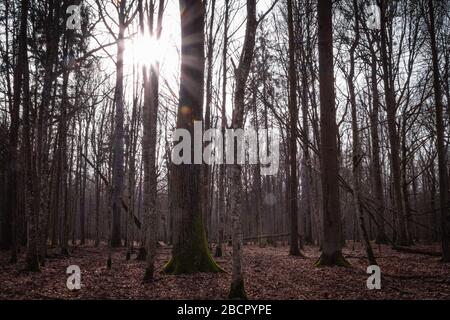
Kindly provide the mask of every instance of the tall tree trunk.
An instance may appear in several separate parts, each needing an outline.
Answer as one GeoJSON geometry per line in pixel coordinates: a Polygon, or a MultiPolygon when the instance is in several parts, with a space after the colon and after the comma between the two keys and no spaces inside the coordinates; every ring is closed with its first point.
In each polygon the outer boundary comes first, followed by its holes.
{"type": "Polygon", "coordinates": [[[94,229],[95,237],[95,241],[94,243],[95,247],[98,247],[100,243],[100,211],[101,191],[101,183],[98,174],[95,174],[95,221],[94,225],[95,225],[94,229]]]}
{"type": "Polygon", "coordinates": [[[387,236],[385,230],[385,202],[382,183],[382,168],[380,158],[380,153],[379,124],[380,96],[379,96],[377,76],[377,58],[375,50],[371,48],[371,80],[372,102],[372,111],[370,116],[371,128],[372,152],[372,173],[374,196],[377,204],[376,209],[376,221],[377,227],[376,244],[387,244],[387,236]]]}
{"type": "Polygon", "coordinates": [[[355,214],[359,220],[359,226],[368,258],[368,262],[372,265],[377,265],[376,261],[370,242],[369,236],[367,232],[364,215],[361,203],[361,169],[360,165],[364,159],[361,151],[359,131],[355,86],[355,52],[359,45],[360,36],[359,23],[359,13],[357,0],[353,0],[353,7],[355,18],[355,39],[350,49],[350,71],[348,77],[348,85],[351,109],[352,129],[352,138],[353,142],[352,147],[352,153],[353,203],[355,214]]]}
{"type": "MultiPolygon", "coordinates": [[[[69,102],[68,91],[70,71],[65,70],[63,74],[61,109],[61,119],[58,130],[59,136],[59,163],[61,175],[60,183],[61,205],[59,206],[60,214],[63,218],[61,232],[61,239],[60,243],[61,247],[61,253],[64,255],[69,255],[68,249],[70,221],[69,213],[70,209],[70,187],[71,173],[68,169],[73,167],[68,164],[67,153],[67,141],[69,128],[67,110],[69,106],[69,102]]],[[[72,34],[67,32],[64,42],[63,55],[67,60],[72,41],[72,34]]],[[[75,120],[73,125],[75,129],[75,120]]]]}
{"type": "Polygon", "coordinates": [[[406,223],[406,213],[404,200],[404,196],[402,192],[401,181],[401,173],[399,149],[400,147],[396,118],[397,109],[392,77],[389,71],[390,58],[388,57],[387,46],[387,19],[386,15],[388,2],[385,0],[381,0],[381,56],[383,71],[383,78],[385,89],[388,129],[390,146],[391,166],[393,178],[394,202],[394,213],[397,217],[399,229],[399,234],[398,243],[401,245],[409,245],[409,238],[407,234],[406,223]]]}
{"type": "MultiPolygon", "coordinates": [[[[2,159],[2,163],[4,163],[1,167],[2,186],[1,187],[0,205],[5,209],[0,214],[0,249],[8,249],[12,247],[13,241],[13,230],[14,226],[11,208],[10,208],[12,199],[7,197],[7,187],[9,170],[12,168],[7,166],[12,164],[12,163],[8,157],[9,149],[7,149],[6,154],[2,159]],[[3,177],[5,182],[3,184],[3,177]]],[[[5,27],[4,39],[5,43],[4,60],[6,74],[5,74],[8,105],[12,121],[13,115],[13,91],[11,83],[11,73],[9,29],[5,27]]],[[[4,17],[5,25],[9,25],[10,5],[8,0],[5,3],[5,13],[4,17]]],[[[16,251],[12,251],[11,257],[12,262],[15,263],[17,259],[16,255],[17,255],[16,251]]],[[[11,135],[7,138],[5,134],[5,144],[11,142],[6,140],[11,139],[11,135]]],[[[9,148],[9,144],[8,146],[5,148],[9,148]]]]}
{"type": "Polygon", "coordinates": [[[39,260],[39,241],[38,218],[40,199],[35,195],[37,194],[36,190],[38,181],[37,177],[37,173],[33,165],[32,134],[30,117],[31,111],[31,102],[29,84],[29,67],[28,56],[25,51],[24,61],[23,90],[24,97],[23,102],[23,132],[24,154],[25,173],[26,209],[28,225],[27,236],[27,254],[26,258],[27,266],[27,270],[32,271],[40,271],[40,264],[46,258],[42,256],[39,260]]]}
{"type": "Polygon", "coordinates": [[[58,47],[61,35],[61,31],[60,16],[63,8],[61,2],[50,0],[48,3],[48,10],[45,22],[48,27],[45,31],[46,47],[43,82],[40,102],[37,113],[35,145],[34,155],[35,167],[34,173],[36,181],[34,187],[34,192],[33,196],[36,202],[34,204],[38,211],[38,221],[43,230],[39,230],[41,240],[39,244],[40,250],[41,262],[45,262],[47,216],[44,204],[48,194],[47,179],[49,177],[48,162],[49,146],[50,136],[49,131],[50,109],[55,110],[57,86],[53,86],[56,76],[54,68],[57,64],[58,52],[58,47]]]}
{"type": "MultiPolygon", "coordinates": [[[[242,204],[242,186],[241,175],[242,169],[241,165],[237,163],[237,147],[234,143],[234,157],[236,164],[230,165],[231,185],[230,200],[232,227],[233,263],[232,272],[232,280],[229,294],[229,298],[245,299],[246,295],[244,287],[244,280],[242,268],[242,256],[243,246],[241,216],[242,204]]],[[[235,77],[236,81],[235,85],[234,106],[232,121],[232,130],[243,129],[244,125],[245,92],[254,52],[257,26],[256,11],[256,0],[247,0],[247,17],[245,38],[238,66],[235,72],[235,77]]]]}
{"type": "Polygon", "coordinates": [[[440,80],[438,55],[436,42],[435,25],[435,17],[433,0],[428,0],[428,8],[430,16],[430,20],[429,29],[431,41],[431,48],[433,68],[433,84],[435,97],[436,111],[436,125],[438,162],[439,178],[439,189],[440,211],[442,247],[442,262],[450,262],[450,217],[448,197],[449,189],[447,170],[447,155],[445,143],[445,136],[443,114],[442,92],[440,80]]]}
{"type": "MultiPolygon", "coordinates": [[[[205,117],[204,122],[205,123],[204,130],[209,130],[211,127],[211,119],[212,97],[213,66],[214,62],[213,59],[215,40],[213,32],[214,32],[215,6],[216,0],[211,0],[211,15],[208,35],[207,58],[207,66],[206,89],[205,117]]],[[[211,217],[211,208],[209,204],[210,194],[210,175],[211,173],[210,166],[204,163],[202,170],[203,170],[202,174],[203,178],[202,187],[203,188],[202,195],[202,210],[204,217],[203,216],[205,227],[207,224],[211,217]]],[[[204,3],[206,7],[206,0],[204,3]]]]}
{"type": "MultiPolygon", "coordinates": [[[[144,281],[149,281],[153,279],[154,267],[154,263],[156,255],[156,246],[158,230],[157,225],[157,169],[156,165],[157,159],[157,126],[159,102],[159,62],[155,62],[148,69],[144,67],[143,73],[144,75],[144,99],[143,122],[144,132],[143,145],[144,167],[144,214],[146,218],[147,233],[146,242],[147,264],[144,277],[144,281]]],[[[164,7],[164,1],[160,0],[156,33],[153,29],[153,23],[149,24],[150,31],[150,35],[159,39],[162,27],[162,18],[164,7]]],[[[155,8],[151,5],[149,16],[153,17],[155,8]]]]}
{"type": "MultiPolygon", "coordinates": [[[[200,272],[217,272],[221,270],[211,256],[208,247],[202,213],[201,180],[201,165],[194,164],[194,148],[198,148],[191,142],[191,164],[174,165],[172,170],[173,180],[173,209],[177,220],[173,250],[171,259],[165,267],[165,273],[178,274],[200,272]]],[[[184,129],[188,131],[191,138],[194,137],[194,122],[203,122],[204,66],[205,62],[204,53],[204,7],[201,0],[180,0],[181,29],[182,37],[180,85],[179,104],[177,119],[177,129],[184,129]]]]}
{"type": "Polygon", "coordinates": [[[332,16],[332,0],[324,0],[318,2],[319,67],[321,127],[320,131],[321,135],[321,148],[320,146],[321,160],[322,198],[323,214],[323,235],[322,252],[321,256],[315,266],[337,265],[347,267],[348,263],[342,255],[342,233],[341,216],[339,192],[339,181],[338,148],[337,144],[338,130],[336,119],[334,80],[333,51],[332,16]]]}
{"type": "MultiPolygon", "coordinates": [[[[80,169],[80,177],[81,181],[80,186],[80,217],[79,215],[80,221],[80,245],[85,245],[86,231],[86,196],[87,174],[87,161],[81,157],[81,153],[80,156],[82,159],[82,166],[80,169]]],[[[87,115],[85,130],[84,135],[83,147],[84,145],[84,152],[88,153],[88,137],[90,124],[90,120],[87,115]]],[[[80,136],[81,134],[81,126],[80,128],[80,136]]]]}
{"type": "MultiPolygon", "coordinates": [[[[312,184],[312,174],[311,165],[312,167],[310,152],[310,129],[308,117],[309,114],[308,109],[309,89],[307,65],[308,59],[304,42],[302,41],[299,47],[299,54],[301,58],[301,63],[300,67],[301,73],[301,83],[300,90],[302,118],[302,133],[303,147],[302,170],[301,182],[302,184],[302,202],[304,226],[304,242],[308,244],[312,244],[312,184]]],[[[299,35],[303,41],[302,28],[302,24],[299,19],[298,23],[299,27],[299,35]]],[[[309,19],[305,22],[309,25],[309,19]]]]}
{"type": "Polygon", "coordinates": [[[30,271],[40,271],[39,253],[38,248],[39,244],[38,227],[38,212],[40,199],[36,197],[36,192],[37,180],[32,164],[32,153],[31,123],[30,119],[31,107],[31,103],[29,87],[29,69],[27,49],[27,24],[29,5],[29,0],[22,0],[21,5],[22,9],[21,16],[19,47],[19,60],[24,65],[23,76],[23,118],[24,156],[26,184],[26,202],[27,224],[27,242],[26,269],[30,271]]]}
{"type": "MultiPolygon", "coordinates": [[[[261,182],[261,167],[259,157],[260,151],[260,147],[259,143],[260,139],[259,126],[258,114],[257,105],[257,90],[255,89],[252,93],[253,96],[252,101],[255,120],[254,121],[254,128],[256,131],[256,144],[257,162],[255,166],[253,181],[254,179],[254,185],[255,205],[254,203],[255,214],[256,234],[258,243],[261,247],[262,243],[262,218],[261,197],[263,192],[261,182]]],[[[257,84],[253,82],[254,88],[257,88],[257,84]]]]}
{"type": "MultiPolygon", "coordinates": [[[[224,0],[225,11],[224,24],[224,41],[222,55],[222,94],[221,117],[221,129],[223,141],[223,151],[225,147],[225,132],[227,125],[226,111],[227,85],[227,77],[228,65],[227,61],[228,51],[228,43],[229,13],[229,0],[224,0]]],[[[219,179],[218,183],[219,187],[218,207],[218,219],[217,246],[215,256],[220,258],[222,255],[222,244],[224,237],[225,210],[226,206],[225,202],[226,182],[226,164],[219,164],[219,179]]]]}
{"type": "Polygon", "coordinates": [[[290,217],[290,227],[291,234],[289,254],[295,256],[301,256],[298,244],[298,213],[297,200],[298,188],[297,165],[297,129],[298,117],[297,94],[297,77],[295,63],[295,45],[294,32],[293,9],[292,0],[287,0],[288,18],[289,50],[289,69],[288,73],[289,87],[289,165],[289,172],[290,172],[288,180],[289,190],[289,200],[288,205],[290,217]]]}
{"type": "Polygon", "coordinates": [[[20,111],[22,84],[24,69],[24,63],[23,59],[27,59],[27,34],[28,0],[22,0],[21,3],[20,27],[18,39],[19,48],[18,49],[18,58],[14,68],[13,91],[13,101],[11,113],[11,120],[9,134],[9,144],[7,158],[7,192],[5,210],[2,223],[2,248],[7,249],[11,249],[11,263],[17,263],[17,225],[19,209],[18,200],[17,196],[18,192],[19,169],[18,162],[18,139],[20,124],[20,111]]]}
{"type": "Polygon", "coordinates": [[[127,146],[128,150],[127,154],[128,172],[128,207],[129,213],[126,218],[127,224],[127,247],[126,260],[129,261],[134,249],[134,232],[133,219],[135,207],[136,195],[135,197],[136,183],[136,158],[138,134],[139,130],[137,123],[138,111],[138,101],[140,98],[139,81],[136,75],[137,68],[135,64],[133,67],[133,103],[130,122],[130,128],[128,132],[127,146]]]}
{"type": "Polygon", "coordinates": [[[125,44],[124,40],[125,26],[125,20],[126,0],[122,0],[119,5],[119,30],[117,46],[116,77],[115,93],[114,97],[115,105],[115,125],[113,145],[113,155],[112,196],[112,214],[111,247],[119,247],[122,245],[121,240],[121,198],[123,190],[124,176],[124,98],[123,94],[124,68],[124,56],[125,44]]]}

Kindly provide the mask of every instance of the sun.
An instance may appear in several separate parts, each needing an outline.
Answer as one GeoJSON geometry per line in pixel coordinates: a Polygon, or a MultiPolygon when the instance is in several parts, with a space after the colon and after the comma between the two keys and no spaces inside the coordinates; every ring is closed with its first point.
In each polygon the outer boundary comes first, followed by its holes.
{"type": "Polygon", "coordinates": [[[137,24],[132,26],[125,42],[124,62],[126,71],[126,74],[132,74],[133,68],[138,67],[138,69],[142,67],[159,66],[160,76],[170,82],[171,86],[176,87],[181,65],[181,27],[180,22],[179,9],[177,1],[168,1],[166,9],[164,13],[162,24],[162,31],[159,38],[150,33],[147,27],[144,28],[145,32],[140,32],[137,24]]]}
{"type": "Polygon", "coordinates": [[[136,65],[143,66],[147,66],[147,67],[161,63],[163,55],[163,51],[161,43],[162,41],[155,38],[147,33],[140,33],[131,39],[130,47],[129,45],[128,49],[128,60],[132,60],[130,62],[136,65]]]}
{"type": "Polygon", "coordinates": [[[170,78],[178,74],[181,62],[179,52],[179,43],[176,35],[171,34],[167,35],[162,35],[160,39],[156,39],[156,38],[147,33],[140,33],[129,39],[125,46],[125,63],[129,66],[147,67],[154,66],[158,66],[162,75],[166,76],[170,78]]]}

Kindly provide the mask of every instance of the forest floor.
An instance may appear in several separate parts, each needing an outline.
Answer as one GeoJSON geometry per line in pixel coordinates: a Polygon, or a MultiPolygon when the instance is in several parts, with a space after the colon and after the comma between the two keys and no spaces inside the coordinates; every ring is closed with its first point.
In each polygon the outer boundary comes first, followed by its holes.
{"type": "MultiPolygon", "coordinates": [[[[382,272],[381,290],[367,290],[366,281],[370,275],[366,273],[367,264],[362,248],[358,246],[353,251],[351,242],[343,252],[353,267],[315,268],[314,264],[320,254],[317,247],[306,247],[304,251],[306,258],[292,257],[288,255],[288,248],[280,245],[276,247],[271,246],[261,247],[254,245],[245,246],[244,263],[246,291],[250,299],[450,299],[450,265],[439,262],[439,258],[422,255],[396,252],[387,246],[373,246],[382,272]]],[[[227,246],[224,256],[216,260],[228,272],[220,274],[199,274],[176,276],[164,275],[159,272],[170,256],[170,248],[159,248],[157,263],[158,271],[156,281],[150,284],[141,283],[146,263],[137,261],[133,258],[129,261],[125,260],[125,248],[113,250],[113,262],[111,271],[106,269],[107,247],[78,246],[73,248],[69,258],[57,254],[55,249],[49,251],[49,258],[41,273],[24,272],[24,255],[17,265],[8,264],[9,252],[0,252],[0,299],[225,299],[229,288],[231,273],[231,248],[227,246]],[[78,265],[81,269],[81,290],[72,292],[66,288],[67,277],[66,270],[69,265],[78,265]]],[[[438,246],[420,246],[421,249],[438,251],[438,246]]]]}

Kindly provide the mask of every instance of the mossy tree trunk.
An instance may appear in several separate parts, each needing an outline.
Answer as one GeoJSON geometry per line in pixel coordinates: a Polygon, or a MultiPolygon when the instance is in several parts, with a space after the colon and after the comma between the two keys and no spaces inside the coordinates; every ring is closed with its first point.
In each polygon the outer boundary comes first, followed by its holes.
{"type": "MultiPolygon", "coordinates": [[[[193,164],[194,150],[194,143],[191,143],[191,164],[184,163],[173,166],[173,189],[172,193],[173,209],[176,221],[172,257],[164,269],[165,273],[182,274],[198,272],[218,272],[222,269],[217,265],[211,256],[208,247],[202,213],[202,199],[201,192],[202,188],[201,165],[193,164]]],[[[184,129],[188,131],[191,137],[194,137],[194,122],[202,122],[203,115],[204,77],[205,62],[204,51],[204,7],[201,0],[180,0],[181,29],[182,37],[179,107],[177,117],[177,129],[184,129]]]]}

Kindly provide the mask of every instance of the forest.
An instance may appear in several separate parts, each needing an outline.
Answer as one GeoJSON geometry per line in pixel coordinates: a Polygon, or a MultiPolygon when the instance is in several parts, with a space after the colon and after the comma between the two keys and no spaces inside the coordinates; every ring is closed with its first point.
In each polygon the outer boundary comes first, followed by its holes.
{"type": "Polygon", "coordinates": [[[89,299],[166,300],[172,299],[227,300],[409,300],[450,299],[450,0],[1,0],[0,13],[0,300],[89,299]]]}

